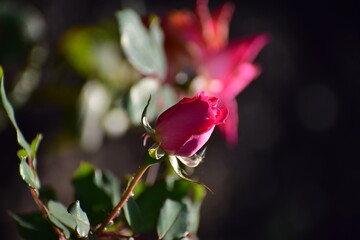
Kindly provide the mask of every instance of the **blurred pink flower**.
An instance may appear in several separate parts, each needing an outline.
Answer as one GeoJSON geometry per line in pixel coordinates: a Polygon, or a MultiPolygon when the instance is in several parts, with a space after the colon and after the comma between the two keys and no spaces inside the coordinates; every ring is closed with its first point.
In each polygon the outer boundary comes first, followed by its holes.
{"type": "Polygon", "coordinates": [[[219,105],[229,109],[229,116],[227,121],[220,128],[228,143],[233,145],[237,143],[238,115],[236,97],[246,86],[260,74],[261,70],[259,66],[253,63],[257,55],[268,42],[270,37],[266,34],[260,34],[228,42],[228,34],[229,24],[234,8],[232,4],[226,3],[219,8],[212,14],[209,12],[207,0],[198,0],[196,6],[195,13],[185,10],[174,11],[165,19],[164,24],[166,39],[166,46],[168,54],[170,74],[175,73],[177,69],[185,66],[185,68],[194,67],[197,74],[198,75],[192,84],[192,88],[196,92],[204,90],[210,95],[217,96],[220,100],[219,105]]]}

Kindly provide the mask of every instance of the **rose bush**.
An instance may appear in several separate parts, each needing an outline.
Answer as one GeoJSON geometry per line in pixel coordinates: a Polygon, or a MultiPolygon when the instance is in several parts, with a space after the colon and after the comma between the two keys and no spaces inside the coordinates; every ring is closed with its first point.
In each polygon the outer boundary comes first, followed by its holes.
{"type": "Polygon", "coordinates": [[[208,140],[216,125],[224,123],[224,122],[228,114],[227,108],[217,107],[218,99],[219,98],[206,96],[204,91],[191,98],[184,98],[175,105],[168,109],[160,115],[156,123],[155,136],[161,148],[169,154],[186,157],[194,155],[208,140]]]}

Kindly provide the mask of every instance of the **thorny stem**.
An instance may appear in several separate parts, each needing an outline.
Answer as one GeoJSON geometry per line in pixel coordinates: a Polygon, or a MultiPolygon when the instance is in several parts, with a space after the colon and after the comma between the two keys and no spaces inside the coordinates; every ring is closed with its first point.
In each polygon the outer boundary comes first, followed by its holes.
{"type": "Polygon", "coordinates": [[[143,175],[152,164],[147,162],[144,163],[144,164],[140,166],[140,167],[132,179],[131,179],[129,184],[123,194],[119,202],[104,221],[95,229],[95,233],[101,233],[108,225],[112,220],[118,216],[122,208],[131,196],[134,189],[137,184],[143,175]]]}
{"type": "MultiPolygon", "coordinates": [[[[36,204],[37,204],[41,211],[42,215],[44,219],[48,219],[48,213],[45,206],[41,200],[40,199],[38,194],[36,190],[32,188],[30,188],[30,191],[33,198],[36,204]]],[[[53,228],[59,238],[59,240],[66,240],[61,230],[56,227],[52,225],[53,228]]],[[[34,170],[35,170],[32,159],[29,156],[28,159],[28,163],[31,169],[34,170]]]]}

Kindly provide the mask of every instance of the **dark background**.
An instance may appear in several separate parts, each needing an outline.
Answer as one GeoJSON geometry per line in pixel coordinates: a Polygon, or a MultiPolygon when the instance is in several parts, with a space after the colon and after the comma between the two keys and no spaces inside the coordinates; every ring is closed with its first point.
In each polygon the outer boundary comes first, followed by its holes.
{"type": "MultiPolygon", "coordinates": [[[[207,158],[196,171],[201,180],[213,189],[214,194],[208,194],[204,203],[199,234],[200,239],[212,240],[229,239],[282,239],[303,240],[320,239],[360,239],[359,140],[360,136],[359,127],[360,26],[359,1],[286,1],[244,0],[234,2],[236,7],[230,28],[231,39],[254,33],[269,32],[272,37],[271,43],[264,49],[256,60],[263,68],[263,74],[238,96],[240,120],[238,147],[228,148],[220,136],[214,135],[209,143],[207,158]]],[[[76,25],[92,25],[104,18],[114,18],[114,12],[126,5],[133,5],[130,0],[127,4],[118,0],[98,1],[31,0],[27,1],[12,1],[20,6],[31,5],[40,11],[46,22],[46,38],[49,48],[49,55],[43,69],[40,86],[28,103],[17,112],[19,124],[29,140],[38,132],[45,134],[39,157],[40,176],[43,182],[57,189],[60,200],[66,204],[71,203],[72,193],[69,179],[81,160],[87,160],[104,169],[111,169],[118,177],[135,171],[145,153],[145,148],[141,153],[141,129],[133,129],[124,138],[116,140],[108,139],[98,152],[91,154],[82,152],[75,141],[61,145],[55,140],[71,113],[55,103],[36,101],[44,85],[60,86],[64,83],[72,84],[76,90],[84,81],[73,72],[58,75],[60,58],[57,49],[59,39],[67,29],[76,25]]],[[[0,239],[19,239],[15,225],[6,214],[7,209],[19,214],[36,210],[29,193],[18,176],[16,152],[18,148],[13,129],[9,127],[0,131],[1,169],[0,179],[1,185],[0,239]]],[[[194,1],[158,1],[145,1],[144,5],[147,13],[165,14],[170,8],[193,8],[194,1]]],[[[4,64],[6,78],[9,82],[23,66],[18,62],[13,62],[11,66],[4,64]]],[[[209,5],[212,10],[223,2],[211,0],[209,5]]]]}

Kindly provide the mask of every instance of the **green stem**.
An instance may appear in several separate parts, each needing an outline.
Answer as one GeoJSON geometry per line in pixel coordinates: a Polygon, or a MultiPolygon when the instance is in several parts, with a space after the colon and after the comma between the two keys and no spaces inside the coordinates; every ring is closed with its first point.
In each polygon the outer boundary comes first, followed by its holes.
{"type": "Polygon", "coordinates": [[[112,220],[118,216],[122,208],[131,196],[134,189],[137,184],[143,175],[147,170],[153,163],[151,163],[147,161],[145,161],[143,165],[141,165],[137,172],[134,176],[130,181],[130,183],[127,187],[122,196],[119,202],[104,221],[95,229],[95,233],[101,233],[112,220]]]}

